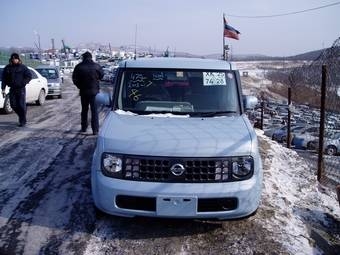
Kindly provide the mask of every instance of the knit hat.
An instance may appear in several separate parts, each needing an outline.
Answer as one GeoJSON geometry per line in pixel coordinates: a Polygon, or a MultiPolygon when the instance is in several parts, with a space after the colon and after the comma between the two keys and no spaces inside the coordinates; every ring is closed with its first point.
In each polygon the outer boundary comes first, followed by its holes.
{"type": "Polygon", "coordinates": [[[10,58],[11,60],[16,59],[20,60],[20,58],[18,54],[16,53],[12,53],[10,58]]]}
{"type": "Polygon", "coordinates": [[[86,51],[86,52],[82,54],[82,58],[85,59],[92,59],[92,54],[90,52],[86,51]]]}

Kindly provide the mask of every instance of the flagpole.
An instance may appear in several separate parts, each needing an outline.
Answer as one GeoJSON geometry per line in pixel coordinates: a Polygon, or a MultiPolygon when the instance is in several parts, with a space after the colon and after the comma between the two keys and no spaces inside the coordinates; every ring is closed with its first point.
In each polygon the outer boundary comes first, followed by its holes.
{"type": "Polygon", "coordinates": [[[225,15],[223,12],[223,34],[222,32],[223,36],[223,48],[222,52],[223,60],[225,61],[226,60],[225,51],[225,42],[224,29],[225,23],[224,25],[225,15]]]}

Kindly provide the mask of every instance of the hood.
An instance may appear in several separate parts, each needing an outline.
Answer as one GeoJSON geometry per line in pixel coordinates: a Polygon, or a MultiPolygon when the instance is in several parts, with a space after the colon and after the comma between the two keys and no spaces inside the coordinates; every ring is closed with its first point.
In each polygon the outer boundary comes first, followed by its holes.
{"type": "Polygon", "coordinates": [[[250,132],[244,116],[226,116],[210,118],[198,118],[178,116],[170,116],[164,117],[148,115],[125,115],[114,112],[110,112],[104,123],[98,138],[99,147],[104,151],[117,153],[138,155],[161,156],[200,157],[210,157],[231,156],[250,155],[255,132],[250,132]]]}

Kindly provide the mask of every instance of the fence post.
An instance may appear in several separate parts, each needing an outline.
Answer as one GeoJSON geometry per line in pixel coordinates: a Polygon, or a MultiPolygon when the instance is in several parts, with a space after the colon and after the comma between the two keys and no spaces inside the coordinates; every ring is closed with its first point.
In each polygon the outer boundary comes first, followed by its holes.
{"type": "Polygon", "coordinates": [[[261,105],[261,123],[260,121],[261,126],[261,130],[263,130],[264,125],[263,121],[264,123],[264,102],[262,98],[261,105]]]}
{"type": "Polygon", "coordinates": [[[291,88],[289,85],[288,90],[288,112],[287,129],[287,136],[286,140],[287,140],[286,142],[287,148],[291,148],[291,88]]]}
{"type": "Polygon", "coordinates": [[[325,122],[325,110],[326,90],[326,82],[327,70],[326,65],[322,65],[322,77],[321,92],[321,96],[320,117],[320,122],[319,139],[318,160],[317,180],[320,182],[324,171],[323,150],[324,152],[324,132],[325,126],[324,128],[325,122]]]}

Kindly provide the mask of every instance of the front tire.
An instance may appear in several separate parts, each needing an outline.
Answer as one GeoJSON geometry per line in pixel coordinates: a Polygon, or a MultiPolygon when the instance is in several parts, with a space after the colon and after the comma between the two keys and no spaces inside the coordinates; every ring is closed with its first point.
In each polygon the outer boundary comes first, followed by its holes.
{"type": "Polygon", "coordinates": [[[287,137],[285,136],[284,135],[281,139],[281,143],[286,143],[287,141],[287,137]]]}
{"type": "Polygon", "coordinates": [[[311,142],[308,142],[307,145],[307,150],[314,150],[314,148],[311,142]]]}
{"type": "Polygon", "coordinates": [[[46,97],[46,94],[44,90],[42,88],[39,93],[38,100],[36,101],[37,105],[43,105],[45,101],[46,97]]]}
{"type": "Polygon", "coordinates": [[[327,155],[328,155],[332,156],[337,154],[337,148],[335,146],[331,145],[327,147],[325,151],[327,155]]]}

